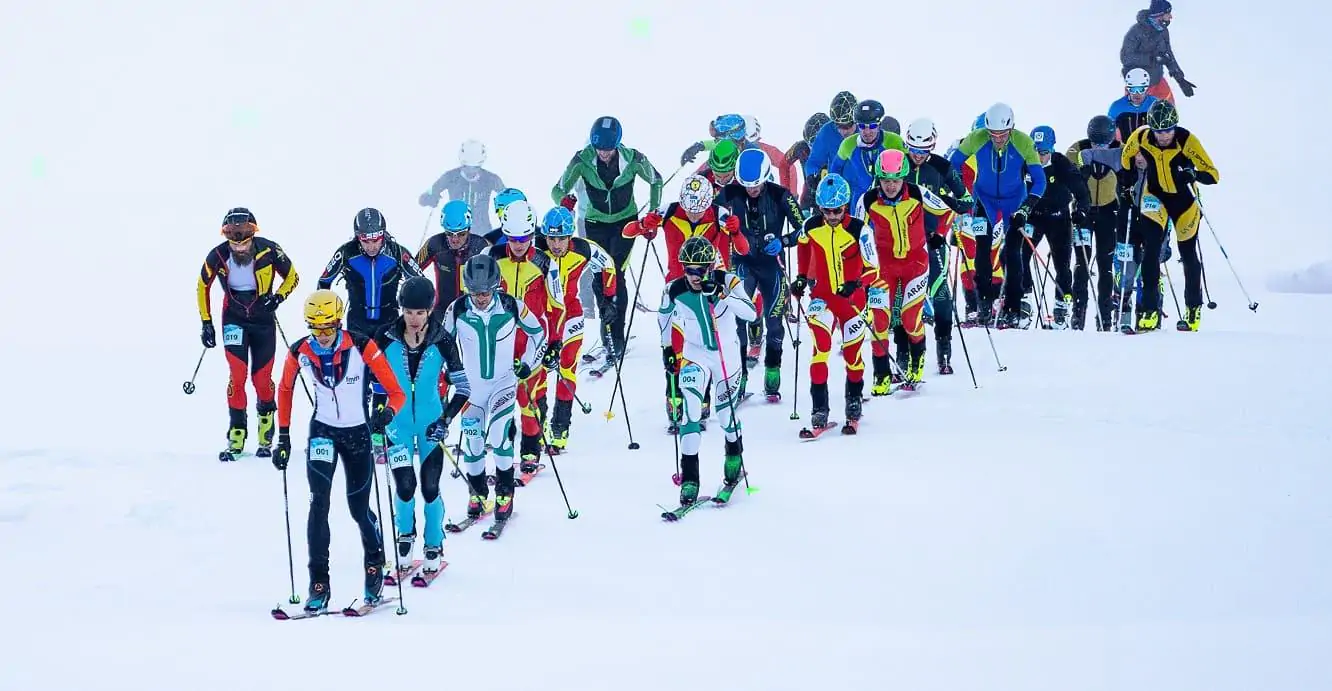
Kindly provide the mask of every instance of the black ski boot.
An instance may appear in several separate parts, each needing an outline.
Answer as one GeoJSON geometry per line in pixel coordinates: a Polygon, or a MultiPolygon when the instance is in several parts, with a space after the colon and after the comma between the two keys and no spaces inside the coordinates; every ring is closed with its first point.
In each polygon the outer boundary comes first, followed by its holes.
{"type": "Polygon", "coordinates": [[[371,555],[366,559],[365,568],[364,592],[363,601],[367,604],[377,604],[382,598],[382,592],[384,585],[384,556],[381,552],[376,555],[371,555]]]}
{"type": "Polygon", "coordinates": [[[936,355],[938,367],[938,371],[940,375],[952,375],[954,371],[951,365],[951,337],[936,340],[936,355]]]}
{"type": "Polygon", "coordinates": [[[483,473],[473,475],[467,475],[466,480],[470,490],[467,511],[468,518],[476,519],[480,517],[486,512],[485,505],[490,493],[486,475],[483,473]]]}
{"type": "Polygon", "coordinates": [[[892,394],[893,376],[889,355],[873,355],[871,359],[873,382],[870,393],[874,396],[885,396],[892,394]]]}
{"type": "Polygon", "coordinates": [[[520,469],[524,472],[535,472],[539,464],[541,451],[541,439],[540,435],[531,435],[523,434],[520,446],[520,469]]]}
{"type": "Polygon", "coordinates": [[[1081,331],[1085,329],[1086,313],[1086,303],[1076,303],[1073,308],[1071,323],[1071,328],[1077,331],[1081,331]]]}
{"type": "Polygon", "coordinates": [[[812,402],[811,427],[816,430],[826,427],[828,423],[829,409],[829,394],[827,382],[820,384],[811,384],[810,390],[812,402]]]}
{"type": "Polygon", "coordinates": [[[499,522],[507,521],[512,514],[515,485],[513,467],[506,470],[498,470],[495,492],[496,496],[495,507],[495,520],[499,522]]]}
{"type": "Polygon", "coordinates": [[[980,300],[976,323],[980,326],[989,328],[995,326],[994,311],[994,301],[987,299],[980,300]]]}
{"type": "Polygon", "coordinates": [[[864,381],[853,381],[847,380],[845,387],[845,410],[846,420],[843,425],[842,434],[855,434],[858,428],[858,424],[862,411],[862,401],[864,381]]]}
{"type": "Polygon", "coordinates": [[[328,608],[331,595],[330,587],[327,579],[312,581],[310,585],[306,603],[303,611],[307,614],[320,614],[326,612],[328,608]]]}

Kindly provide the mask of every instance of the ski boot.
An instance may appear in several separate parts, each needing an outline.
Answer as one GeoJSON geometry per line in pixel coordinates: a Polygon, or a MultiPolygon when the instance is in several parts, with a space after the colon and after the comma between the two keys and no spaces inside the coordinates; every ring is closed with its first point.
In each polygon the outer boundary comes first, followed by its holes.
{"type": "Polygon", "coordinates": [[[950,375],[954,373],[951,363],[951,337],[936,339],[936,356],[938,368],[939,375],[950,375]]]}
{"type": "Polygon", "coordinates": [[[234,461],[243,453],[248,434],[246,414],[245,410],[230,410],[230,425],[227,433],[228,445],[226,449],[219,454],[219,460],[225,462],[234,461]]]}
{"type": "Polygon", "coordinates": [[[304,613],[312,615],[325,613],[328,608],[331,596],[329,584],[326,580],[321,581],[313,581],[310,585],[306,603],[303,609],[304,613]]]}
{"type": "Polygon", "coordinates": [[[524,473],[535,472],[539,465],[541,449],[541,439],[540,435],[533,435],[523,434],[520,444],[519,459],[519,469],[524,473]]]}
{"type": "Polygon", "coordinates": [[[431,574],[440,571],[442,564],[442,545],[428,545],[424,547],[423,554],[422,571],[427,574],[431,574]]]}
{"type": "Polygon", "coordinates": [[[963,321],[959,326],[966,328],[977,326],[979,312],[974,290],[966,290],[964,286],[963,293],[964,304],[963,317],[963,321]]]}
{"type": "Polygon", "coordinates": [[[1177,330],[1195,332],[1199,330],[1202,310],[1201,306],[1191,306],[1185,308],[1185,316],[1177,323],[1177,330]]]}
{"type": "Polygon", "coordinates": [[[1022,319],[1021,315],[1019,311],[1005,311],[1001,316],[998,322],[998,328],[1002,330],[1020,328],[1022,319]]]}
{"type": "Polygon", "coordinates": [[[763,350],[763,323],[761,319],[746,325],[748,340],[748,348],[744,359],[745,369],[751,369],[757,365],[763,350]]]}
{"type": "Polygon", "coordinates": [[[697,502],[699,495],[699,483],[695,481],[686,481],[681,484],[679,503],[681,507],[689,506],[697,502]]]}
{"type": "Polygon", "coordinates": [[[903,381],[903,373],[905,372],[910,357],[909,342],[904,331],[902,340],[896,342],[896,369],[892,370],[891,379],[893,384],[901,384],[903,381]]]}
{"type": "Polygon", "coordinates": [[[994,301],[986,299],[980,301],[976,321],[977,325],[985,328],[989,328],[996,325],[994,314],[994,301]]]}
{"type": "Polygon", "coordinates": [[[884,396],[889,395],[893,392],[894,377],[888,355],[871,355],[871,367],[873,380],[871,391],[871,396],[884,396]]]}
{"type": "Polygon", "coordinates": [[[1086,313],[1086,303],[1076,303],[1073,308],[1071,320],[1071,328],[1077,331],[1081,331],[1085,329],[1086,313]]]}
{"type": "Polygon", "coordinates": [[[485,512],[485,504],[489,496],[489,489],[485,473],[473,475],[467,475],[466,477],[470,492],[466,516],[470,519],[479,519],[485,512]]]}
{"type": "Polygon", "coordinates": [[[1056,301],[1053,313],[1053,328],[1056,330],[1065,330],[1069,328],[1069,315],[1072,308],[1072,295],[1065,294],[1062,301],[1056,301]]]}
{"type": "Polygon", "coordinates": [[[904,368],[904,381],[902,385],[902,390],[913,391],[917,389],[923,378],[925,355],[925,342],[911,343],[908,363],[904,368]]]}
{"type": "Polygon", "coordinates": [[[816,431],[827,427],[829,420],[829,394],[827,382],[820,384],[812,384],[810,390],[812,402],[811,411],[811,429],[816,431]]]}
{"type": "Polygon", "coordinates": [[[842,434],[855,434],[858,430],[858,424],[862,411],[862,400],[864,384],[863,380],[853,381],[847,380],[845,387],[845,410],[846,420],[843,425],[842,434]]]}
{"type": "Polygon", "coordinates": [[[734,441],[726,441],[725,446],[724,477],[723,484],[714,498],[714,502],[718,504],[725,504],[729,501],[735,489],[741,481],[743,464],[742,455],[743,447],[741,439],[734,441]]]}
{"type": "Polygon", "coordinates": [[[378,604],[382,598],[382,592],[384,585],[384,569],[383,558],[378,559],[368,559],[365,568],[364,593],[363,600],[365,604],[370,605],[378,604]]]}
{"type": "Polygon", "coordinates": [[[416,535],[414,531],[408,533],[398,534],[396,539],[397,561],[397,569],[399,577],[411,571],[414,542],[416,535]]]}
{"type": "Polygon", "coordinates": [[[500,522],[507,521],[511,516],[513,509],[514,488],[515,486],[512,467],[507,470],[501,470],[497,471],[495,511],[495,521],[500,522]]]}
{"type": "Polygon", "coordinates": [[[1138,332],[1145,332],[1159,329],[1160,323],[1160,312],[1153,310],[1139,313],[1136,327],[1138,332]]]}
{"type": "Polygon", "coordinates": [[[547,437],[547,452],[551,455],[563,454],[568,442],[569,429],[571,424],[573,400],[556,400],[550,426],[550,431],[547,437]]]}
{"type": "Polygon", "coordinates": [[[771,403],[775,403],[780,402],[781,398],[780,388],[781,382],[781,372],[780,367],[770,366],[766,366],[764,373],[764,392],[767,400],[771,403]]]}
{"type": "Polygon", "coordinates": [[[1019,310],[1019,323],[1017,328],[1026,329],[1031,328],[1035,311],[1034,304],[1029,297],[1024,296],[1020,303],[1019,310]]]}
{"type": "Polygon", "coordinates": [[[274,413],[277,405],[273,402],[265,403],[261,402],[257,405],[258,423],[258,447],[255,452],[256,457],[266,458],[271,457],[271,449],[275,427],[274,413]]]}

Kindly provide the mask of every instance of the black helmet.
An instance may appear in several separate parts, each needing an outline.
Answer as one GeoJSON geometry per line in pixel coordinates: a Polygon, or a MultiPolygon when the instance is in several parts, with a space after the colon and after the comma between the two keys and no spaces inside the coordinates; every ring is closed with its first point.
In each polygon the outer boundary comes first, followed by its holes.
{"type": "Polygon", "coordinates": [[[421,276],[414,276],[403,282],[399,291],[398,300],[400,308],[416,310],[423,309],[431,309],[434,305],[436,297],[435,288],[429,279],[421,276]]]}
{"type": "Polygon", "coordinates": [[[257,221],[254,215],[248,208],[242,207],[236,207],[228,210],[225,215],[222,224],[223,226],[244,224],[248,223],[257,225],[257,221]]]}
{"type": "Polygon", "coordinates": [[[1179,116],[1177,110],[1173,104],[1165,100],[1157,100],[1150,108],[1147,115],[1147,124],[1153,130],[1167,130],[1176,127],[1179,121],[1179,116]]]}
{"type": "Polygon", "coordinates": [[[479,254],[470,258],[464,265],[462,270],[464,287],[468,293],[481,293],[492,292],[498,289],[501,283],[500,271],[496,260],[488,254],[479,254]]]}
{"type": "Polygon", "coordinates": [[[379,210],[372,208],[364,208],[357,213],[354,222],[354,233],[359,238],[375,238],[383,236],[387,231],[386,221],[379,210]]]}
{"type": "Polygon", "coordinates": [[[832,100],[828,113],[832,121],[843,126],[853,124],[854,120],[854,112],[857,101],[856,97],[848,91],[841,91],[832,100]]]}
{"type": "Polygon", "coordinates": [[[878,124],[885,115],[885,110],[882,104],[876,100],[868,99],[857,104],[855,108],[854,121],[857,125],[861,125],[878,124]]]}
{"type": "Polygon", "coordinates": [[[616,117],[608,116],[602,116],[595,121],[589,134],[590,145],[597,150],[607,151],[616,149],[621,144],[622,134],[622,126],[616,117]]]}
{"type": "Polygon", "coordinates": [[[677,258],[682,265],[713,267],[717,262],[719,254],[717,248],[703,236],[692,236],[681,245],[677,258]]]}
{"type": "Polygon", "coordinates": [[[901,126],[898,120],[892,116],[888,115],[883,117],[880,122],[880,129],[900,135],[901,133],[901,126]]]}
{"type": "Polygon", "coordinates": [[[803,138],[806,143],[812,145],[814,139],[822,127],[831,120],[826,113],[815,113],[806,121],[803,131],[803,138]]]}
{"type": "Polygon", "coordinates": [[[1087,138],[1093,145],[1107,146],[1112,142],[1115,136],[1115,126],[1113,121],[1106,115],[1097,115],[1090,120],[1087,126],[1087,138]]]}

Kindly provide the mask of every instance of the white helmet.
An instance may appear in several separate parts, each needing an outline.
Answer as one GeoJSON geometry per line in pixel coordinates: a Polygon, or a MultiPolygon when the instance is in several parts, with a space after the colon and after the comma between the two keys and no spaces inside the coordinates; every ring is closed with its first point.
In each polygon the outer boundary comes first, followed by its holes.
{"type": "Polygon", "coordinates": [[[533,235],[536,231],[536,220],[535,215],[529,203],[523,200],[517,200],[505,206],[501,227],[502,233],[508,237],[521,237],[533,235]]]}
{"type": "Polygon", "coordinates": [[[745,125],[745,140],[749,143],[753,144],[758,142],[760,138],[761,127],[756,117],[749,115],[744,115],[743,118],[745,125]]]}
{"type": "Polygon", "coordinates": [[[984,125],[987,130],[998,132],[1005,132],[1013,129],[1015,120],[1013,110],[1007,104],[1001,103],[995,103],[986,112],[984,118],[984,125]]]}
{"type": "Polygon", "coordinates": [[[1150,75],[1145,69],[1139,68],[1135,68],[1128,71],[1125,76],[1125,86],[1129,88],[1145,88],[1150,86],[1150,75]]]}
{"type": "Polygon", "coordinates": [[[460,145],[459,156],[459,161],[461,166],[478,167],[484,164],[486,157],[486,149],[483,143],[474,139],[469,139],[460,145]]]}
{"type": "Polygon", "coordinates": [[[922,118],[911,122],[907,129],[905,140],[908,147],[926,150],[933,150],[936,145],[937,133],[935,126],[932,120],[928,118],[922,118]]]}
{"type": "Polygon", "coordinates": [[[683,181],[680,192],[680,205],[688,213],[696,215],[702,214],[712,205],[714,198],[714,190],[711,182],[701,175],[691,175],[683,181]]]}

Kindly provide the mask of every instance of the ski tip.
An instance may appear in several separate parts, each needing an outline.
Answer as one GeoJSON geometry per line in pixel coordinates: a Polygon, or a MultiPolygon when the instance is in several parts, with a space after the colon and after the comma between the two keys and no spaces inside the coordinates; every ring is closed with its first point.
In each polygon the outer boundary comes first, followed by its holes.
{"type": "Polygon", "coordinates": [[[275,607],[270,613],[273,618],[277,620],[289,620],[290,616],[280,607],[275,607]]]}

